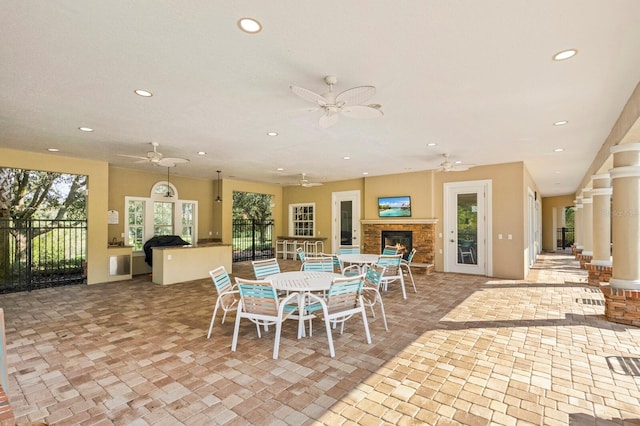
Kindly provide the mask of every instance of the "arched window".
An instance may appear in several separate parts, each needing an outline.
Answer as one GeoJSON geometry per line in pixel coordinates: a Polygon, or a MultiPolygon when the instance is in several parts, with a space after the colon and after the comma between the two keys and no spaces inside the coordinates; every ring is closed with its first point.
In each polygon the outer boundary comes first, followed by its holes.
{"type": "Polygon", "coordinates": [[[176,187],[172,183],[165,181],[159,181],[153,185],[148,198],[125,196],[125,238],[126,244],[132,246],[134,251],[142,251],[144,243],[153,236],[164,235],[179,235],[183,240],[196,244],[198,202],[194,200],[181,200],[176,187]]]}

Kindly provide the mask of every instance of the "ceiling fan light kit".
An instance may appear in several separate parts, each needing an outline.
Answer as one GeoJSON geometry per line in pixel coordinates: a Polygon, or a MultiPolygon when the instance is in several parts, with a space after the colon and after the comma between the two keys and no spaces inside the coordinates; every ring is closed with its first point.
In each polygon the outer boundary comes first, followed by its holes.
{"type": "Polygon", "coordinates": [[[322,95],[309,90],[296,86],[290,86],[290,88],[295,94],[303,99],[316,104],[323,111],[323,115],[319,118],[319,124],[321,128],[327,128],[332,126],[337,123],[340,114],[352,118],[375,118],[383,116],[380,104],[366,104],[366,102],[374,96],[376,91],[375,86],[361,86],[348,89],[336,95],[333,91],[333,87],[337,82],[337,77],[329,75],[324,78],[324,82],[329,86],[329,91],[322,95]]]}
{"type": "Polygon", "coordinates": [[[146,156],[138,156],[119,154],[120,156],[134,158],[138,159],[137,163],[144,163],[146,162],[157,166],[168,167],[174,167],[178,164],[183,164],[189,162],[189,160],[181,158],[173,157],[165,157],[157,149],[159,145],[157,142],[151,142],[152,150],[147,152],[146,156]]]}
{"type": "Polygon", "coordinates": [[[453,171],[465,171],[475,166],[474,164],[465,164],[458,162],[451,162],[449,159],[449,154],[442,154],[444,159],[442,163],[440,163],[438,171],[450,172],[453,171]]]}

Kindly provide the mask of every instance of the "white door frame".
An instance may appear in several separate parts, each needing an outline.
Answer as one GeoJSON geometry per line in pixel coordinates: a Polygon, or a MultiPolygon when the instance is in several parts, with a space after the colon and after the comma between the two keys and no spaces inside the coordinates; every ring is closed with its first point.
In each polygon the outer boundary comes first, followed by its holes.
{"type": "Polygon", "coordinates": [[[444,267],[444,272],[452,272],[492,276],[492,191],[492,180],[483,180],[443,183],[443,193],[444,267]],[[479,213],[484,212],[484,217],[478,217],[478,230],[477,254],[478,265],[464,265],[458,264],[457,223],[457,203],[451,199],[461,190],[478,193],[478,201],[479,213]],[[451,235],[455,235],[454,242],[451,242],[451,235]]]}
{"type": "Polygon", "coordinates": [[[337,253],[338,248],[341,244],[340,203],[343,201],[352,201],[352,239],[353,245],[362,245],[360,239],[361,195],[360,189],[352,191],[332,192],[332,221],[331,244],[330,248],[332,253],[337,253]]]}

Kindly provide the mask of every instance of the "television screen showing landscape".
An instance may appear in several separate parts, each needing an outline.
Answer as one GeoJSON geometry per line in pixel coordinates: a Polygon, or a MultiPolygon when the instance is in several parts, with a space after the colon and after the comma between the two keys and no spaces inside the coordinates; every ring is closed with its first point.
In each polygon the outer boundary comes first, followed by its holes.
{"type": "Polygon", "coordinates": [[[411,216],[411,205],[409,196],[403,196],[399,197],[382,197],[378,198],[378,202],[379,214],[380,217],[407,217],[411,216]]]}

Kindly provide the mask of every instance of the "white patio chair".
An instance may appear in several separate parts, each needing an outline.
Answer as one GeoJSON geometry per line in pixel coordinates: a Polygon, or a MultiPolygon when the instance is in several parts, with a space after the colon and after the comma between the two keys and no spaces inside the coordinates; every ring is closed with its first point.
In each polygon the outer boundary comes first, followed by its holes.
{"type": "Polygon", "coordinates": [[[397,245],[389,246],[391,245],[386,245],[383,249],[382,254],[385,255],[393,255],[398,254],[398,250],[399,250],[397,245]]]}
{"type": "Polygon", "coordinates": [[[216,301],[209,328],[207,338],[209,339],[212,333],[215,318],[219,307],[223,310],[222,324],[224,323],[228,312],[237,310],[238,292],[234,284],[232,285],[230,278],[223,265],[209,272],[218,295],[216,301]]]}
{"type": "Polygon", "coordinates": [[[320,257],[307,257],[301,267],[302,271],[330,272],[334,272],[334,266],[332,257],[326,256],[320,257]]]}
{"type": "Polygon", "coordinates": [[[360,252],[360,247],[358,246],[339,246],[338,250],[338,254],[359,254],[360,252]]]}
{"type": "Polygon", "coordinates": [[[302,247],[298,247],[296,250],[297,256],[300,261],[304,263],[307,255],[305,251],[302,247]]]}
{"type": "Polygon", "coordinates": [[[273,354],[273,359],[278,359],[280,337],[281,335],[282,323],[297,310],[297,306],[289,304],[299,297],[298,293],[292,293],[281,300],[278,298],[277,291],[269,281],[251,280],[236,278],[236,284],[238,288],[240,299],[237,312],[231,349],[234,353],[236,351],[240,322],[242,318],[246,318],[256,324],[257,333],[259,338],[262,338],[261,329],[261,324],[266,330],[269,325],[276,325],[273,354]]]}
{"type": "Polygon", "coordinates": [[[270,258],[272,259],[260,260],[256,260],[251,262],[253,267],[255,278],[256,280],[260,280],[270,275],[276,274],[281,272],[279,264],[277,258],[270,258]]]}
{"type": "Polygon", "coordinates": [[[374,307],[376,303],[379,304],[384,325],[385,330],[388,331],[388,327],[383,302],[380,293],[380,288],[386,267],[381,267],[377,265],[366,266],[365,279],[362,293],[364,304],[370,307],[373,317],[375,317],[374,307]]]}
{"type": "Polygon", "coordinates": [[[411,280],[411,282],[415,292],[417,293],[417,291],[414,280],[411,268],[411,263],[415,254],[417,250],[414,247],[410,252],[406,260],[402,258],[401,265],[401,269],[404,269],[411,280]]]}
{"type": "Polygon", "coordinates": [[[367,344],[371,344],[371,340],[368,325],[364,302],[361,294],[365,276],[361,275],[356,277],[335,278],[332,283],[327,293],[326,299],[310,293],[306,296],[310,302],[306,308],[307,312],[312,313],[321,313],[324,319],[328,340],[331,357],[335,357],[335,353],[331,328],[331,324],[341,323],[341,328],[340,333],[342,334],[344,330],[344,323],[355,314],[360,313],[362,316],[366,337],[367,344]]]}
{"type": "Polygon", "coordinates": [[[384,290],[388,291],[388,283],[398,280],[400,281],[403,297],[403,299],[407,299],[403,274],[401,267],[402,256],[400,253],[396,255],[380,255],[377,265],[386,268],[382,280],[384,290]]]}

